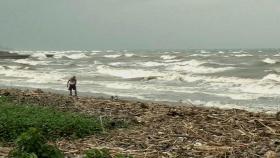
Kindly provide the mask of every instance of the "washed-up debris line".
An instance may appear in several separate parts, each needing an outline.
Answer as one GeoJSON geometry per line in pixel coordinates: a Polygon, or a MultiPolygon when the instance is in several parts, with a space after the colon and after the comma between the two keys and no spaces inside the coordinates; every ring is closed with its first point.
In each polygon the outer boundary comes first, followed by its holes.
{"type": "MultiPolygon", "coordinates": [[[[193,157],[203,157],[212,158],[216,157],[239,158],[245,157],[250,158],[262,157],[275,158],[280,156],[280,123],[275,116],[262,113],[254,113],[243,110],[233,109],[226,110],[224,109],[199,107],[191,105],[184,105],[178,106],[164,105],[157,103],[147,103],[135,101],[128,101],[117,99],[109,99],[90,97],[82,97],[76,98],[38,90],[0,89],[0,95],[12,97],[15,102],[22,103],[30,103],[42,106],[53,106],[63,110],[69,110],[102,117],[110,117],[114,119],[124,119],[134,124],[127,128],[117,129],[103,135],[93,135],[82,139],[72,140],[61,140],[54,142],[64,153],[70,157],[80,157],[86,150],[94,148],[107,148],[113,153],[127,153],[137,158],[159,158],[176,157],[180,158],[193,157]]],[[[0,148],[0,156],[8,148],[3,148],[2,153],[0,148]]]]}

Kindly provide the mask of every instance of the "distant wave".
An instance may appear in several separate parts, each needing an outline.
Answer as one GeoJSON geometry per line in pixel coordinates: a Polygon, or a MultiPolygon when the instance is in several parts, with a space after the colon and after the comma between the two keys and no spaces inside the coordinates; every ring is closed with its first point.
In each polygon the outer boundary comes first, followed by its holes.
{"type": "Polygon", "coordinates": [[[211,52],[204,50],[200,50],[200,53],[204,54],[211,53],[211,52]]]}
{"type": "Polygon", "coordinates": [[[14,61],[15,63],[24,64],[35,66],[36,65],[46,65],[51,61],[38,61],[27,59],[19,59],[14,61]]]}
{"type": "Polygon", "coordinates": [[[233,56],[238,57],[250,57],[254,55],[249,54],[237,54],[233,56]]]}
{"type": "Polygon", "coordinates": [[[108,54],[103,56],[103,57],[108,58],[113,58],[126,57],[130,57],[137,56],[133,53],[127,53],[123,54],[108,54]]]}
{"type": "Polygon", "coordinates": [[[105,74],[107,75],[114,76],[124,78],[133,78],[146,77],[155,76],[159,76],[163,75],[162,73],[155,71],[151,71],[139,69],[120,69],[114,68],[107,66],[101,65],[97,67],[97,72],[101,74],[105,74]]]}
{"type": "Polygon", "coordinates": [[[77,60],[78,59],[89,58],[89,56],[83,53],[74,54],[60,53],[62,52],[54,54],[54,58],[58,59],[65,58],[77,60]]]}
{"type": "Polygon", "coordinates": [[[219,92],[211,93],[208,94],[226,97],[228,97],[235,100],[242,100],[255,99],[265,97],[277,96],[280,95],[280,90],[279,92],[280,86],[279,87],[280,79],[280,75],[270,74],[266,76],[262,79],[261,80],[257,79],[244,78],[232,77],[214,77],[197,75],[185,74],[175,73],[173,73],[157,78],[161,80],[171,81],[178,80],[178,81],[203,83],[204,87],[208,89],[208,91],[210,90],[223,89],[227,89],[227,92],[217,93],[219,92]]]}
{"type": "Polygon", "coordinates": [[[30,55],[25,54],[21,54],[14,52],[10,52],[0,51],[0,59],[25,59],[29,57],[30,55]]]}
{"type": "Polygon", "coordinates": [[[242,51],[234,51],[230,53],[236,54],[245,53],[242,51]]]}
{"type": "Polygon", "coordinates": [[[265,80],[271,81],[275,81],[280,83],[280,75],[274,74],[269,74],[265,76],[264,76],[262,80],[267,81],[265,80]]]}
{"type": "Polygon", "coordinates": [[[3,70],[16,70],[14,71],[21,70],[28,70],[31,68],[27,66],[0,66],[0,69],[3,70]]]}
{"type": "Polygon", "coordinates": [[[163,55],[159,58],[166,60],[169,60],[177,58],[175,57],[177,56],[167,55],[163,55]]]}
{"type": "Polygon", "coordinates": [[[34,84],[43,83],[57,83],[66,82],[62,79],[66,77],[62,74],[54,71],[46,73],[45,72],[41,72],[28,70],[28,68],[22,69],[18,67],[13,67],[9,66],[10,69],[6,69],[1,66],[0,67],[0,74],[9,77],[19,78],[21,79],[21,83],[23,83],[23,84],[27,82],[30,83],[36,83],[34,84]]]}
{"type": "Polygon", "coordinates": [[[126,57],[132,57],[136,55],[132,53],[131,53],[127,53],[123,55],[126,57]]]}
{"type": "Polygon", "coordinates": [[[261,61],[265,62],[263,63],[272,64],[276,64],[277,62],[278,61],[268,58],[265,59],[261,61]]]}
{"type": "Polygon", "coordinates": [[[169,64],[157,62],[152,61],[147,61],[149,62],[141,62],[137,64],[145,67],[152,67],[165,66],[169,64]]]}
{"type": "Polygon", "coordinates": [[[104,57],[109,58],[117,58],[123,56],[120,54],[114,54],[112,55],[104,55],[104,57]]]}
{"type": "Polygon", "coordinates": [[[178,62],[182,61],[182,59],[172,59],[168,60],[164,60],[163,62],[167,63],[171,63],[178,62]]]}
{"type": "Polygon", "coordinates": [[[181,62],[178,63],[170,66],[167,69],[167,70],[180,71],[191,73],[204,74],[215,73],[230,70],[234,69],[234,67],[229,67],[215,68],[203,66],[200,66],[206,62],[198,61],[193,59],[193,60],[181,62]]]}
{"type": "Polygon", "coordinates": [[[195,56],[204,57],[208,57],[213,55],[211,54],[193,54],[189,56],[193,57],[197,57],[195,56]]]}
{"type": "Polygon", "coordinates": [[[40,60],[43,60],[47,58],[47,55],[43,53],[35,53],[31,55],[32,58],[36,58],[40,60]]]}

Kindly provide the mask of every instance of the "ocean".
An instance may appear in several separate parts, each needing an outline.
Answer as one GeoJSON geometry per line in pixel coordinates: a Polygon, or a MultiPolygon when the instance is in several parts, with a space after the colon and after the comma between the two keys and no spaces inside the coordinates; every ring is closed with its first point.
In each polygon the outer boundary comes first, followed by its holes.
{"type": "Polygon", "coordinates": [[[78,80],[78,91],[93,94],[103,94],[115,96],[122,98],[135,98],[143,100],[171,102],[191,104],[202,106],[226,108],[235,108],[253,111],[262,111],[272,113],[277,112],[280,108],[280,49],[238,50],[206,50],[153,50],[149,51],[145,50],[123,50],[119,51],[115,50],[95,51],[11,51],[15,56],[8,58],[0,57],[0,86],[40,88],[45,89],[63,90],[67,94],[66,82],[71,76],[75,75],[78,80]],[[16,55],[28,55],[23,58],[17,58],[16,55]]]}

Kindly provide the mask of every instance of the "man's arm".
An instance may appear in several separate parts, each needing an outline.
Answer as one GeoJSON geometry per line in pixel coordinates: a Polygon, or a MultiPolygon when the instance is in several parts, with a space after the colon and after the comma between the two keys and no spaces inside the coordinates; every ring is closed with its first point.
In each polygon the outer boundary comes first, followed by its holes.
{"type": "Polygon", "coordinates": [[[68,88],[69,86],[69,84],[70,80],[68,80],[67,85],[68,88]]]}

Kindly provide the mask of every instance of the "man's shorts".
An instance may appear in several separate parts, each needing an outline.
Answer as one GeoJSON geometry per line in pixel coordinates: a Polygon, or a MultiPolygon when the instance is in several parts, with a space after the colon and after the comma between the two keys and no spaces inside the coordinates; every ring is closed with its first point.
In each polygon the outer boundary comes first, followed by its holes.
{"type": "Polygon", "coordinates": [[[76,90],[76,85],[71,85],[70,83],[69,90],[76,90]]]}

